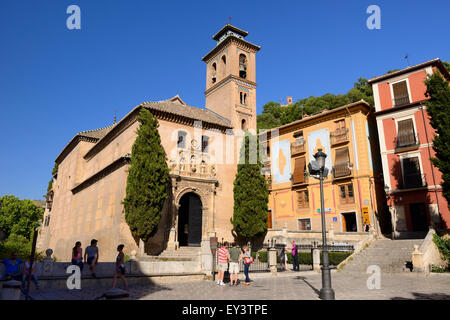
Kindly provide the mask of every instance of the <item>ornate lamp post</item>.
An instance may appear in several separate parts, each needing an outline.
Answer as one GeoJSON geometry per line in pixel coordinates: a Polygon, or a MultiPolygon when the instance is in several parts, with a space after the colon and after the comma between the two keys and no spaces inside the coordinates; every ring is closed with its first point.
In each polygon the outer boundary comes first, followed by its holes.
{"type": "Polygon", "coordinates": [[[319,173],[320,189],[321,201],[321,211],[322,233],[323,245],[322,252],[322,256],[323,264],[321,269],[322,271],[322,288],[319,297],[324,300],[335,300],[335,295],[334,291],[331,286],[331,274],[329,264],[328,247],[327,249],[326,232],[325,214],[324,203],[323,180],[328,174],[328,170],[325,166],[325,160],[327,156],[322,150],[323,149],[318,149],[318,152],[313,156],[316,160],[314,165],[313,163],[309,170],[315,173],[319,173]]]}

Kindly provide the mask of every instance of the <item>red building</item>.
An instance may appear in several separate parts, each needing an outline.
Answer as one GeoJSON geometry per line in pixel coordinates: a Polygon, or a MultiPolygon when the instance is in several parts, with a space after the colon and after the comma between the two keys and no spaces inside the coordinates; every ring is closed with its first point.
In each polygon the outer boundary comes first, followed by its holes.
{"type": "Polygon", "coordinates": [[[424,102],[425,98],[426,86],[424,82],[429,75],[436,71],[440,72],[446,79],[450,81],[450,74],[439,59],[434,59],[408,68],[370,79],[373,90],[375,103],[375,109],[387,203],[391,216],[393,231],[396,238],[408,237],[417,233],[427,231],[430,225],[440,228],[450,228],[450,214],[447,202],[442,194],[441,181],[441,173],[438,168],[432,165],[430,158],[436,156],[432,147],[435,131],[431,126],[424,102]]]}

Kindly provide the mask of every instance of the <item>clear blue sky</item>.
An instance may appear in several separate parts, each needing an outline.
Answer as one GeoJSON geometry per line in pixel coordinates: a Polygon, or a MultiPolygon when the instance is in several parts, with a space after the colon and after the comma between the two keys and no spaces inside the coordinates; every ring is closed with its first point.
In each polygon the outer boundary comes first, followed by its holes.
{"type": "Polygon", "coordinates": [[[449,23],[450,5],[449,0],[343,1],[222,1],[78,0],[28,0],[1,0],[0,5],[0,171],[0,195],[13,194],[21,198],[41,199],[46,190],[55,158],[77,132],[99,128],[112,124],[115,110],[119,119],[141,102],[165,99],[178,94],[190,105],[204,107],[205,66],[201,59],[215,44],[211,38],[232,16],[232,24],[249,32],[248,40],[263,47],[257,56],[257,96],[258,114],[267,101],[279,101],[289,95],[297,99],[312,95],[347,92],[360,75],[367,78],[382,74],[391,69],[406,67],[405,53],[409,53],[409,63],[413,65],[436,57],[450,61],[449,23]],[[66,26],[67,6],[75,4],[81,8],[81,30],[68,30],[66,26]],[[366,9],[371,3],[381,7],[381,30],[368,30],[366,9]]]}

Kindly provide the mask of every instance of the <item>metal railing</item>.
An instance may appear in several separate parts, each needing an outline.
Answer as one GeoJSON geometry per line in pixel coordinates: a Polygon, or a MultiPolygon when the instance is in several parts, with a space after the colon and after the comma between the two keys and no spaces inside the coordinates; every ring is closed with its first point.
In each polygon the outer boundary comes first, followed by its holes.
{"type": "Polygon", "coordinates": [[[417,173],[413,174],[408,174],[403,176],[403,182],[400,186],[400,189],[408,189],[424,187],[427,185],[426,180],[426,175],[424,174],[417,173]]]}
{"type": "Polygon", "coordinates": [[[396,150],[403,148],[411,147],[415,146],[419,146],[419,141],[418,136],[412,132],[408,134],[403,134],[396,136],[394,142],[395,142],[396,150]]]}
{"type": "Polygon", "coordinates": [[[348,137],[348,132],[349,132],[348,128],[341,128],[343,129],[338,129],[334,131],[330,132],[330,141],[331,145],[337,144],[339,143],[348,142],[349,138],[348,137]]]}
{"type": "Polygon", "coordinates": [[[299,154],[300,153],[305,152],[305,146],[304,142],[298,142],[300,143],[295,142],[290,144],[292,145],[290,146],[291,150],[291,155],[299,154]]]}
{"type": "Polygon", "coordinates": [[[409,96],[410,95],[404,95],[402,96],[398,96],[393,98],[393,106],[396,107],[408,104],[410,103],[409,96]]]}
{"type": "Polygon", "coordinates": [[[344,177],[352,175],[352,171],[351,168],[353,167],[352,163],[348,162],[340,164],[336,164],[334,167],[333,165],[333,177],[336,178],[344,177]]]}

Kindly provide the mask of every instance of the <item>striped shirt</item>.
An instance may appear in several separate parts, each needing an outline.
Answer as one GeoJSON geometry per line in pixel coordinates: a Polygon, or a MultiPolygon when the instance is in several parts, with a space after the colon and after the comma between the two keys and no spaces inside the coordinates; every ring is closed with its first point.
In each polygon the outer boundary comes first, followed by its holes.
{"type": "Polygon", "coordinates": [[[227,258],[229,254],[229,253],[226,247],[221,247],[218,252],[218,262],[221,263],[227,263],[227,258]]]}

